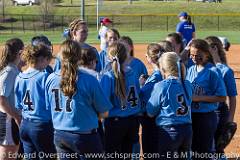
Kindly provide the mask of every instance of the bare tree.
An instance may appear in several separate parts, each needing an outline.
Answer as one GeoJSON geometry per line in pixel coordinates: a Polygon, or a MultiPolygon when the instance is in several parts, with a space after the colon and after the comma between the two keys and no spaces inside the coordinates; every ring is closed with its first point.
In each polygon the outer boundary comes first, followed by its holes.
{"type": "Polygon", "coordinates": [[[3,20],[5,17],[5,4],[6,6],[5,0],[0,0],[0,7],[2,18],[3,20]]]}
{"type": "Polygon", "coordinates": [[[53,14],[54,12],[54,0],[41,0],[40,9],[40,13],[45,16],[48,16],[53,14]]]}

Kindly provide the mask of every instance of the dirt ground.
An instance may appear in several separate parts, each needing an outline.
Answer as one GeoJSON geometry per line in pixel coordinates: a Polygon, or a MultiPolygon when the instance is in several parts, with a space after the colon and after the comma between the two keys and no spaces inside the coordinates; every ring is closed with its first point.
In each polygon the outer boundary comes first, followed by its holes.
{"type": "MultiPolygon", "coordinates": [[[[240,52],[240,45],[232,45],[230,49],[227,53],[227,58],[229,66],[234,70],[237,86],[238,93],[239,95],[240,93],[240,52]]],[[[226,151],[228,157],[230,158],[239,157],[240,159],[240,129],[238,129],[232,141],[229,145],[225,151],[226,151]]],[[[135,56],[140,59],[144,62],[148,69],[148,70],[150,74],[152,70],[149,64],[148,65],[145,56],[147,45],[148,44],[136,44],[134,47],[135,56]]],[[[237,107],[235,117],[235,122],[237,122],[240,127],[240,97],[238,94],[237,98],[237,107]]],[[[59,48],[59,46],[54,46],[55,54],[59,48]]],[[[94,45],[95,46],[99,51],[99,45],[94,45]]]]}

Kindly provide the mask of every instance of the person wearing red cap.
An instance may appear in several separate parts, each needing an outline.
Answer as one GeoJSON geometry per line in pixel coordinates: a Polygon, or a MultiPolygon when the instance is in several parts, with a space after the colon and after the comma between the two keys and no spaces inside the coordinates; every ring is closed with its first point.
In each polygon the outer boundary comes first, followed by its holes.
{"type": "Polygon", "coordinates": [[[184,41],[185,45],[187,45],[190,41],[196,37],[195,32],[195,25],[191,22],[191,18],[188,14],[187,12],[181,12],[178,16],[180,21],[177,25],[176,29],[176,33],[180,34],[182,37],[184,41]]]}
{"type": "Polygon", "coordinates": [[[112,21],[108,18],[107,17],[103,18],[100,22],[101,22],[101,26],[99,30],[99,37],[101,42],[100,47],[101,50],[105,50],[106,48],[106,34],[109,27],[112,23],[112,21]]]}

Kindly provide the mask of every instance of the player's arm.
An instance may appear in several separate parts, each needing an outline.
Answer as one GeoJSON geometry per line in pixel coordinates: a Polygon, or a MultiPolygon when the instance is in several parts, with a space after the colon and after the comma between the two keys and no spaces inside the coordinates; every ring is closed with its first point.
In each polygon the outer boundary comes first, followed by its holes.
{"type": "Polygon", "coordinates": [[[195,31],[195,26],[196,25],[192,24],[193,30],[192,35],[192,39],[195,39],[196,37],[196,31],[195,33],[196,29],[195,31]]]}
{"type": "Polygon", "coordinates": [[[225,102],[226,100],[226,96],[198,96],[194,95],[192,101],[195,102],[207,102],[211,103],[220,102],[225,102]]]}
{"type": "Polygon", "coordinates": [[[196,33],[194,31],[192,34],[192,39],[195,39],[196,37],[196,33]]]}
{"type": "Polygon", "coordinates": [[[20,124],[21,120],[21,116],[19,115],[17,110],[13,107],[11,107],[7,100],[8,99],[4,96],[0,96],[0,111],[1,111],[8,114],[10,116],[15,120],[18,125],[20,124]]]}
{"type": "Polygon", "coordinates": [[[233,122],[236,108],[236,96],[230,96],[228,97],[229,109],[229,116],[228,120],[229,122],[233,122]]]}

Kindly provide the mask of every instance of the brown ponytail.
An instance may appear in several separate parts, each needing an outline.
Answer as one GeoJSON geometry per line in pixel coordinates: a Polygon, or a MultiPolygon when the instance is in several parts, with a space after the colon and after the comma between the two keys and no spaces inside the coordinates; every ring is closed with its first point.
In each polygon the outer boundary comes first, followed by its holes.
{"type": "Polygon", "coordinates": [[[12,38],[14,39],[11,39],[7,41],[6,42],[3,48],[3,49],[0,54],[0,71],[4,69],[10,62],[14,62],[16,59],[17,55],[21,49],[22,50],[24,47],[24,45],[21,39],[16,38],[12,38]]]}
{"type": "Polygon", "coordinates": [[[108,50],[108,54],[112,57],[113,57],[112,68],[114,73],[115,79],[115,92],[118,97],[120,97],[121,103],[121,105],[125,105],[126,101],[126,94],[125,79],[125,75],[123,69],[123,64],[125,61],[127,57],[127,49],[126,49],[124,44],[119,42],[114,42],[113,44],[109,46],[108,50]],[[119,70],[118,65],[118,61],[120,65],[120,72],[117,70],[119,70]]]}
{"type": "Polygon", "coordinates": [[[80,45],[76,42],[72,40],[65,40],[61,45],[60,56],[61,54],[61,78],[60,87],[65,96],[67,96],[71,98],[77,90],[76,81],[78,77],[77,78],[77,73],[78,63],[80,59],[81,53],[81,49],[80,45]]]}

